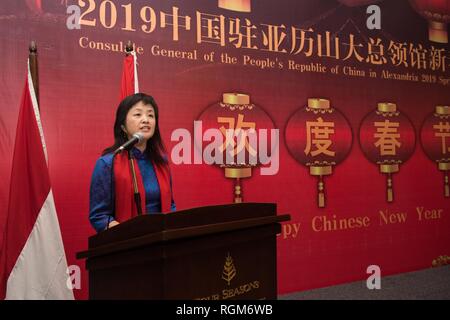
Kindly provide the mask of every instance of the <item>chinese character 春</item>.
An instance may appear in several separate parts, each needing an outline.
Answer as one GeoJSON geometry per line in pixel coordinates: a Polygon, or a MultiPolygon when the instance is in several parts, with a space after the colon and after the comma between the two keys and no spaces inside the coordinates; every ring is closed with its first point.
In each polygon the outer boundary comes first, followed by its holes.
{"type": "Polygon", "coordinates": [[[400,124],[397,122],[392,122],[388,120],[383,121],[385,122],[375,122],[374,124],[378,131],[373,136],[378,139],[375,143],[375,147],[380,148],[380,156],[396,156],[396,148],[401,147],[401,143],[396,139],[400,139],[400,133],[398,133],[398,129],[400,124]]]}

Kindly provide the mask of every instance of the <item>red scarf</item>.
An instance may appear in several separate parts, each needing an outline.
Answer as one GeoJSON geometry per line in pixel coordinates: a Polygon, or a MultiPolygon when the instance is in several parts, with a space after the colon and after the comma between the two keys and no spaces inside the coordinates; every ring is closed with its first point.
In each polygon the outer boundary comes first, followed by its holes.
{"type": "MultiPolygon", "coordinates": [[[[123,222],[137,215],[137,210],[134,199],[134,191],[132,182],[132,178],[128,154],[125,152],[115,156],[113,167],[114,173],[115,195],[115,220],[119,222],[123,222]]],[[[161,211],[164,213],[170,212],[172,199],[170,181],[170,174],[168,165],[161,166],[153,164],[160,189],[160,193],[161,211]]],[[[139,192],[141,196],[141,206],[144,214],[145,213],[146,203],[145,190],[140,171],[135,159],[133,159],[135,168],[138,187],[139,192]]]]}

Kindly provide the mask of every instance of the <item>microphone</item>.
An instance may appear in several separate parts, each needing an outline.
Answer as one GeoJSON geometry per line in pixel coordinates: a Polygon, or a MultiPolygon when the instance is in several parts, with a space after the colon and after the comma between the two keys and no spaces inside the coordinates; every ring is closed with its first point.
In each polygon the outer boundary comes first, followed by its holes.
{"type": "Polygon", "coordinates": [[[130,139],[119,147],[119,148],[114,151],[114,156],[120,153],[125,150],[127,150],[134,146],[136,144],[140,142],[141,142],[144,137],[140,132],[133,134],[132,138],[130,139]]]}

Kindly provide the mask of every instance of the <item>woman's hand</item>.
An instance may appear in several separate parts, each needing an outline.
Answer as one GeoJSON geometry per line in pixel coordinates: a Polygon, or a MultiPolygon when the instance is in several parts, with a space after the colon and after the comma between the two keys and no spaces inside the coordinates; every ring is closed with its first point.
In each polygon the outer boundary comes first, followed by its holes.
{"type": "Polygon", "coordinates": [[[111,228],[115,226],[119,225],[119,222],[113,220],[113,221],[110,222],[108,226],[108,228],[111,228]]]}

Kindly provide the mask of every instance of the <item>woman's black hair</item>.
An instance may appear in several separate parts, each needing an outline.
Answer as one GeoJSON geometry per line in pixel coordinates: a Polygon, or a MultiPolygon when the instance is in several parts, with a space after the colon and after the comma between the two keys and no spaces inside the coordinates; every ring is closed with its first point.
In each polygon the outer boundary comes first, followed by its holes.
{"type": "Polygon", "coordinates": [[[144,152],[152,162],[159,165],[163,165],[167,164],[167,160],[165,158],[166,150],[162,141],[160,133],[158,120],[159,118],[159,114],[158,107],[154,99],[150,96],[143,93],[138,93],[129,96],[122,100],[117,109],[114,127],[114,144],[103,151],[102,155],[104,155],[113,152],[129,139],[121,127],[126,125],[126,118],[129,111],[133,106],[140,102],[141,102],[145,105],[150,105],[154,108],[156,122],[154,135],[148,141],[144,152]]]}

